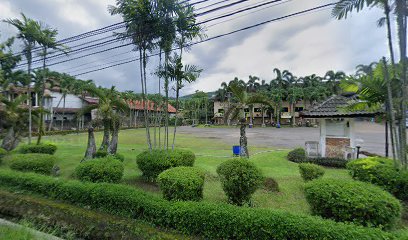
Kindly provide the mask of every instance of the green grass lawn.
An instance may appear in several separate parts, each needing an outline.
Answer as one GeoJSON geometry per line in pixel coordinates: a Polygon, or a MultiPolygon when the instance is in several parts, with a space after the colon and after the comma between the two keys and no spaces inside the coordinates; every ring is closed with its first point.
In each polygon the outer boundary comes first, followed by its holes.
{"type": "MultiPolygon", "coordinates": [[[[281,209],[296,213],[309,213],[309,207],[303,193],[303,189],[304,183],[299,174],[297,164],[287,161],[286,158],[287,151],[250,146],[249,150],[252,155],[250,159],[261,169],[265,177],[272,177],[279,183],[280,192],[271,192],[261,189],[254,194],[252,203],[255,207],[281,209]]],[[[217,166],[224,161],[232,157],[232,153],[231,146],[216,139],[204,138],[195,137],[189,134],[177,134],[176,147],[188,149],[192,150],[197,156],[195,166],[204,169],[207,173],[204,189],[204,201],[217,202],[226,202],[226,197],[222,189],[216,173],[217,166]]],[[[141,174],[136,165],[136,156],[147,147],[145,139],[145,129],[121,130],[119,141],[118,152],[123,154],[126,158],[124,162],[125,168],[124,178],[123,182],[156,194],[160,196],[160,192],[157,186],[151,183],[146,183],[140,178],[141,174]]],[[[56,155],[58,159],[57,165],[61,168],[61,177],[71,178],[75,168],[80,162],[85,152],[87,141],[87,133],[59,136],[50,136],[44,137],[44,142],[51,142],[57,144],[58,148],[56,155]]],[[[339,178],[350,178],[346,170],[332,169],[326,167],[326,173],[324,177],[339,178]]],[[[101,141],[102,133],[97,131],[96,136],[97,146],[101,141]]],[[[7,167],[7,160],[0,167],[7,167]]]]}

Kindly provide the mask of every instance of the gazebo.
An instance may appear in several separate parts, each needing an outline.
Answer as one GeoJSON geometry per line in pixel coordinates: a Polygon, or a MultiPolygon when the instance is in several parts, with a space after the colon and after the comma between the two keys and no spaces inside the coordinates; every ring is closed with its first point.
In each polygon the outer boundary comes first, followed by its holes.
{"type": "Polygon", "coordinates": [[[306,142],[306,149],[308,153],[319,157],[338,158],[352,159],[355,158],[356,141],[355,130],[355,118],[369,118],[382,113],[379,111],[364,111],[366,110],[353,111],[345,110],[351,101],[358,101],[357,95],[353,94],[347,94],[343,95],[337,95],[331,97],[322,103],[314,107],[307,111],[302,112],[301,115],[304,118],[318,119],[320,123],[320,141],[316,142],[306,142]],[[318,152],[314,154],[311,149],[314,149],[318,152]]]}

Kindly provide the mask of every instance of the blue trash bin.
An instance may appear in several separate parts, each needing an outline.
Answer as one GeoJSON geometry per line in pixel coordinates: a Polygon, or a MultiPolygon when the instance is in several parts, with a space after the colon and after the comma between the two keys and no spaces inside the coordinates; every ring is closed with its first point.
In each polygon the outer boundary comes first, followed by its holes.
{"type": "Polygon", "coordinates": [[[232,147],[233,153],[234,156],[239,156],[240,154],[240,146],[234,146],[232,147]]]}

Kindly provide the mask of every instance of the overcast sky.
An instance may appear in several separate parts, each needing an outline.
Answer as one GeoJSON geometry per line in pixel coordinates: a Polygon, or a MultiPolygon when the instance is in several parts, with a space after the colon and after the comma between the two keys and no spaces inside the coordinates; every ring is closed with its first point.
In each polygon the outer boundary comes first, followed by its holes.
{"type": "MultiPolygon", "coordinates": [[[[234,34],[194,46],[184,57],[184,63],[197,65],[204,70],[198,81],[185,87],[182,94],[188,94],[197,90],[212,91],[220,87],[221,82],[227,82],[236,77],[247,81],[249,75],[255,75],[268,82],[274,78],[273,69],[276,68],[289,70],[298,76],[314,74],[322,75],[329,70],[340,70],[350,74],[354,72],[356,65],[369,63],[387,55],[387,50],[385,29],[376,27],[376,20],[382,16],[381,11],[374,9],[351,15],[350,19],[339,21],[332,18],[330,9],[324,10],[264,25],[260,27],[234,34]]],[[[21,11],[29,17],[43,22],[59,31],[59,40],[122,21],[120,16],[111,16],[107,10],[108,5],[114,5],[116,0],[0,0],[0,18],[16,18],[21,11]]],[[[211,37],[285,15],[332,2],[320,0],[287,0],[280,4],[254,12],[249,11],[229,18],[227,22],[220,20],[207,23],[207,36],[211,37]]],[[[115,50],[52,66],[51,69],[69,73],[73,75],[138,57],[138,53],[132,52],[132,47],[123,47],[115,50]]],[[[97,84],[107,87],[114,85],[121,90],[140,91],[139,64],[135,62],[80,76],[81,79],[93,79],[97,84]]],[[[152,57],[149,62],[149,92],[158,91],[158,80],[152,73],[158,64],[158,57],[152,57]]],[[[200,17],[199,22],[234,10],[266,1],[262,0],[250,0],[237,6],[200,17]]],[[[0,23],[1,40],[16,34],[14,28],[4,23],[0,23]]],[[[123,45],[125,43],[116,43],[89,51],[92,52],[111,47],[123,45]]],[[[201,4],[197,4],[195,8],[201,8],[220,0],[210,0],[201,4]]],[[[85,40],[89,41],[108,36],[107,34],[85,40]]],[[[49,63],[70,59],[65,57],[54,60],[49,63]]],[[[69,43],[71,47],[85,42],[69,43]]],[[[215,6],[196,11],[203,12],[215,6]]]]}

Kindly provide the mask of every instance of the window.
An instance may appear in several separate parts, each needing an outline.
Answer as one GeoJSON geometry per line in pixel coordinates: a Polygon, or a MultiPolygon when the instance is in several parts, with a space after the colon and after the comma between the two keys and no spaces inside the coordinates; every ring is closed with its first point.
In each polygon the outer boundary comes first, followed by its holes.
{"type": "Polygon", "coordinates": [[[262,109],[260,108],[254,108],[254,112],[262,112],[262,109]]]}
{"type": "Polygon", "coordinates": [[[282,112],[289,112],[289,111],[288,107],[283,107],[282,110],[282,112]]]}
{"type": "Polygon", "coordinates": [[[295,107],[295,112],[300,112],[304,110],[304,108],[302,107],[295,107]]]}
{"type": "Polygon", "coordinates": [[[244,112],[248,113],[249,112],[249,108],[245,108],[244,111],[244,112]]]}
{"type": "Polygon", "coordinates": [[[67,117],[62,118],[65,120],[67,120],[67,117]]]}
{"type": "Polygon", "coordinates": [[[224,109],[218,109],[218,113],[224,113],[224,109]]]}

